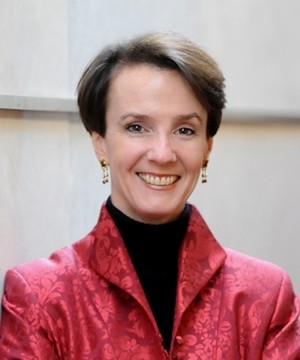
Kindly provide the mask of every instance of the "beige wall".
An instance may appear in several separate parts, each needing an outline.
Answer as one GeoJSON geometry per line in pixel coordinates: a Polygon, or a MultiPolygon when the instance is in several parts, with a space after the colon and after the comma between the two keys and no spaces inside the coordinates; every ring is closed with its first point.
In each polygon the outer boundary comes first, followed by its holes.
{"type": "Polygon", "coordinates": [[[79,77],[86,65],[100,48],[111,41],[119,41],[147,31],[168,30],[177,31],[198,42],[217,59],[226,74],[228,102],[230,109],[271,114],[277,113],[299,117],[300,111],[300,59],[299,24],[300,4],[299,0],[155,0],[22,0],[14,1],[0,0],[0,34],[5,34],[0,40],[0,94],[55,97],[74,97],[76,85],[79,77]]]}
{"type": "MultiPolygon", "coordinates": [[[[109,187],[101,183],[99,166],[93,153],[89,138],[77,116],[64,113],[25,112],[0,110],[0,236],[1,258],[0,267],[1,283],[7,268],[38,257],[47,256],[54,250],[69,244],[84,236],[96,222],[101,204],[109,194],[109,187]]],[[[209,182],[205,185],[200,184],[190,200],[198,206],[215,235],[222,244],[274,262],[286,269],[293,279],[296,290],[300,293],[299,262],[300,244],[299,240],[300,226],[299,220],[300,206],[300,123],[287,123],[251,124],[230,123],[225,121],[216,138],[209,169],[209,182]]]]}

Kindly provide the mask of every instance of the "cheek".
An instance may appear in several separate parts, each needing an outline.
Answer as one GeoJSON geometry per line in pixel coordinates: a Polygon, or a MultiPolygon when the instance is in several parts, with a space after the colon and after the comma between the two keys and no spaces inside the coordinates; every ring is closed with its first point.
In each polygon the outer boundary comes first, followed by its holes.
{"type": "Polygon", "coordinates": [[[194,159],[189,158],[189,159],[185,161],[185,167],[186,179],[191,183],[197,182],[198,179],[201,171],[202,163],[201,159],[197,158],[196,154],[194,157],[194,159]]]}
{"type": "Polygon", "coordinates": [[[192,171],[196,172],[201,170],[204,158],[205,158],[205,146],[202,145],[200,149],[199,148],[199,143],[198,146],[193,147],[188,149],[182,153],[182,158],[185,164],[186,168],[192,171]]]}
{"type": "Polygon", "coordinates": [[[191,162],[190,165],[190,171],[193,172],[194,175],[198,176],[201,170],[203,162],[203,160],[198,158],[197,161],[191,162]],[[202,161],[199,161],[200,160],[202,161]]]}
{"type": "Polygon", "coordinates": [[[121,174],[132,169],[137,162],[138,158],[137,149],[131,146],[127,146],[123,143],[115,143],[110,146],[107,150],[108,160],[110,164],[111,170],[112,172],[121,174]]]}

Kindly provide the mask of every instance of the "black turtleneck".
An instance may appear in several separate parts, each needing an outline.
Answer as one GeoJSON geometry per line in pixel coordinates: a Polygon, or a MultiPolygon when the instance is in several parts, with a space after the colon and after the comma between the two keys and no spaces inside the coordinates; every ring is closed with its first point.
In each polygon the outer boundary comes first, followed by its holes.
{"type": "Polygon", "coordinates": [[[168,223],[156,225],[139,222],[130,218],[116,208],[112,203],[110,197],[107,199],[107,208],[115,223],[122,237],[143,288],[164,341],[165,348],[169,349],[171,341],[176,294],[178,263],[178,251],[187,228],[190,211],[189,205],[186,205],[184,211],[177,220],[168,223]]]}

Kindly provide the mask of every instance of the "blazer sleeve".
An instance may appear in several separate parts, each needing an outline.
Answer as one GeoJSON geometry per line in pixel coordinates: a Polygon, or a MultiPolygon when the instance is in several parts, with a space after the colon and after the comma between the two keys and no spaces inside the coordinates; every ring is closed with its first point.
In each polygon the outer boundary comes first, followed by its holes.
{"type": "Polygon", "coordinates": [[[269,330],[267,335],[263,353],[262,360],[279,360],[283,359],[288,360],[300,360],[300,335],[299,312],[300,311],[299,300],[293,290],[291,282],[287,274],[283,271],[283,276],[279,292],[278,293],[275,309],[270,323],[269,330]]]}
{"type": "Polygon", "coordinates": [[[0,329],[0,359],[29,360],[57,360],[58,358],[47,334],[46,328],[47,318],[41,305],[37,299],[36,293],[28,284],[23,277],[17,270],[13,269],[8,271],[6,275],[4,294],[2,300],[2,315],[0,329]]]}

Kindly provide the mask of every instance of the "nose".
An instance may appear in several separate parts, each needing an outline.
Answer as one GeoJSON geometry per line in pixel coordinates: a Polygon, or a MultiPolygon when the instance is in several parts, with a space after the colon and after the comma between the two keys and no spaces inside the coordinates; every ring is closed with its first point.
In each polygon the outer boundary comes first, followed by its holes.
{"type": "Polygon", "coordinates": [[[156,163],[164,164],[172,162],[175,162],[177,159],[176,153],[174,150],[172,143],[170,139],[167,135],[161,135],[156,137],[152,140],[147,156],[149,161],[158,162],[156,163]]]}

